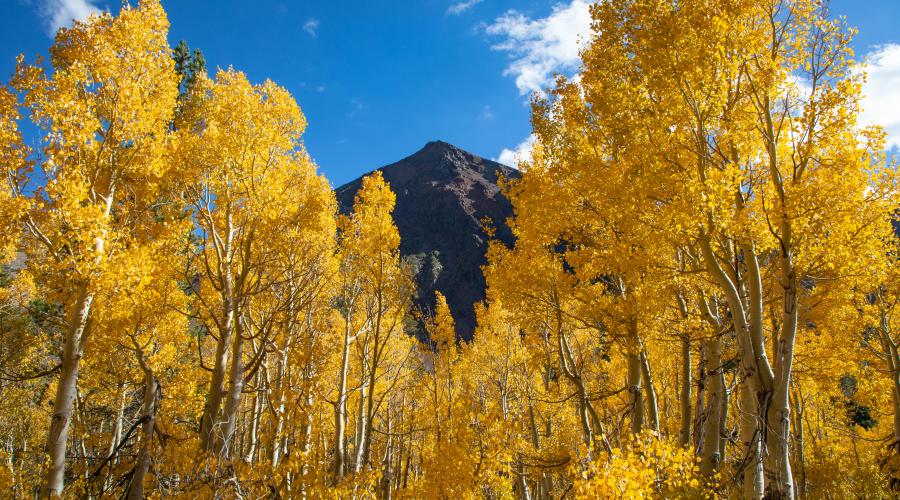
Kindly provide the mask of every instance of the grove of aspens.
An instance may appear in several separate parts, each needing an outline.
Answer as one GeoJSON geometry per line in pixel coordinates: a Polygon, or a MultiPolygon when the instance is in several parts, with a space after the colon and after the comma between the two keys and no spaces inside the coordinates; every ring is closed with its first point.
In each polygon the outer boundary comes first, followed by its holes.
{"type": "Polygon", "coordinates": [[[143,0],[60,29],[44,57],[4,61],[12,76],[0,88],[0,439],[0,496],[14,498],[518,498],[895,498],[900,492],[900,274],[897,223],[900,177],[881,128],[859,124],[863,73],[849,46],[856,31],[818,0],[605,0],[591,6],[592,34],[582,50],[580,72],[531,100],[534,153],[518,165],[522,177],[502,182],[515,214],[509,221],[516,244],[490,243],[486,264],[487,300],[475,305],[477,325],[472,341],[458,340],[447,302],[439,292],[425,309],[411,307],[416,291],[392,216],[396,195],[379,172],[366,177],[350,212],[341,216],[332,187],[303,145],[306,118],[290,92],[270,81],[252,82],[237,68],[206,70],[202,52],[170,45],[166,12],[158,0],[143,0]]]}

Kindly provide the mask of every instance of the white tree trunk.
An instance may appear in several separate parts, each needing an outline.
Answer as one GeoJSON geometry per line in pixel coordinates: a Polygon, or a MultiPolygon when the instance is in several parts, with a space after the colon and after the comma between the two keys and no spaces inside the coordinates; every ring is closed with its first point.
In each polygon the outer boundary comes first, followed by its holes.
{"type": "Polygon", "coordinates": [[[707,367],[706,375],[707,393],[706,405],[704,410],[703,427],[703,436],[701,452],[701,472],[706,475],[711,475],[718,471],[722,458],[720,454],[720,435],[722,403],[725,388],[722,383],[721,370],[721,348],[718,338],[708,340],[705,344],[707,367]]]}
{"type": "Polygon", "coordinates": [[[144,484],[146,475],[150,467],[152,458],[152,445],[157,411],[156,404],[158,388],[158,382],[151,369],[142,362],[142,368],[144,372],[144,391],[141,412],[141,432],[139,449],[128,491],[128,500],[140,500],[144,498],[144,484]]]}
{"type": "Polygon", "coordinates": [[[223,414],[223,421],[222,438],[216,446],[217,452],[224,457],[232,456],[235,447],[233,443],[238,413],[240,409],[244,382],[243,345],[243,334],[242,321],[239,313],[236,313],[236,327],[233,337],[231,361],[229,376],[229,388],[223,414]]]}
{"type": "Polygon", "coordinates": [[[62,357],[61,371],[56,393],[46,447],[50,463],[44,485],[41,493],[41,497],[58,497],[63,494],[69,424],[71,419],[86,327],[93,298],[93,294],[89,292],[86,285],[82,285],[69,315],[67,332],[62,357]]]}
{"type": "Polygon", "coordinates": [[[345,438],[347,415],[347,382],[351,337],[351,327],[352,309],[349,305],[345,322],[345,327],[338,381],[338,392],[335,404],[335,432],[333,444],[334,450],[334,461],[333,472],[335,482],[339,482],[343,477],[345,470],[345,438]]]}

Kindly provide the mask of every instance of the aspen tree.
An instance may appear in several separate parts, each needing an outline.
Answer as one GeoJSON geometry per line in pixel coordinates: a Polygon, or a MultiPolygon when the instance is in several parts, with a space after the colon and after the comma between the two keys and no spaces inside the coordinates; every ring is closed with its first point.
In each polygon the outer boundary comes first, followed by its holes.
{"type": "MultiPolygon", "coordinates": [[[[201,319],[215,335],[216,343],[208,400],[201,423],[201,449],[229,454],[243,387],[247,319],[243,312],[254,295],[266,292],[293,272],[313,272],[301,267],[325,256],[329,232],[333,234],[333,203],[322,179],[314,175],[314,166],[299,143],[306,121],[295,101],[286,91],[271,82],[253,86],[239,71],[220,71],[215,81],[198,81],[191,89],[197,96],[189,122],[193,125],[180,129],[181,153],[187,172],[198,180],[189,186],[186,197],[193,208],[200,241],[195,266],[201,277],[194,304],[201,319]],[[295,259],[287,268],[277,264],[289,258],[295,259]],[[293,255],[278,255],[279,251],[293,251],[293,255]]],[[[287,294],[288,306],[298,315],[302,304],[297,295],[304,295],[309,290],[295,290],[287,294]]],[[[312,279],[304,286],[319,290],[322,284],[312,279]]]]}
{"type": "Polygon", "coordinates": [[[28,242],[29,263],[50,289],[60,290],[52,295],[68,309],[65,343],[61,355],[62,364],[47,441],[50,464],[42,491],[47,496],[61,496],[64,484],[66,448],[80,364],[90,332],[91,311],[96,292],[95,281],[104,274],[107,258],[118,249],[108,243],[127,235],[131,219],[155,201],[155,191],[169,166],[161,160],[178,86],[166,39],[169,23],[158,1],[145,0],[136,7],[125,6],[116,18],[104,13],[60,31],[51,50],[52,72],[45,73],[39,64],[29,65],[20,57],[13,86],[24,95],[24,102],[43,134],[41,169],[46,180],[43,186],[25,195],[25,183],[36,175],[27,163],[13,176],[13,195],[29,199],[21,219],[28,242]],[[141,202],[124,205],[122,201],[135,199],[141,202]]]}

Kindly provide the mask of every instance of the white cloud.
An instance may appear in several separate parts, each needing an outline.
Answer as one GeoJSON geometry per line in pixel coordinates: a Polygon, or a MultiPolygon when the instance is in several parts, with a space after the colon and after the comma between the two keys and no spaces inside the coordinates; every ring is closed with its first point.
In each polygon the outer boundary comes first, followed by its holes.
{"type": "Polygon", "coordinates": [[[489,35],[503,37],[502,41],[494,45],[493,49],[508,52],[513,60],[505,70],[504,75],[515,77],[516,85],[522,95],[532,92],[541,92],[552,83],[553,73],[575,72],[580,63],[579,51],[581,41],[587,40],[591,32],[590,2],[586,0],[572,0],[569,4],[557,4],[547,18],[532,19],[514,10],[510,10],[484,29],[489,35]]]}
{"type": "Polygon", "coordinates": [[[350,100],[351,110],[348,114],[348,117],[354,118],[367,109],[367,105],[362,101],[358,99],[354,98],[350,100]]]}
{"type": "Polygon", "coordinates": [[[302,29],[313,38],[317,38],[317,31],[321,22],[315,18],[310,18],[303,24],[302,29]]]}
{"type": "Polygon", "coordinates": [[[521,160],[530,160],[532,148],[536,140],[536,136],[532,134],[511,150],[504,148],[495,160],[499,163],[516,168],[521,160]]]}
{"type": "Polygon", "coordinates": [[[453,4],[447,9],[446,13],[449,15],[458,15],[470,9],[483,1],[484,0],[467,0],[453,4]]]}
{"type": "Polygon", "coordinates": [[[888,147],[900,147],[900,44],[893,43],[875,47],[873,51],[867,55],[865,68],[868,76],[863,89],[864,96],[863,105],[863,111],[860,117],[861,125],[876,124],[883,126],[888,134],[888,147]]]}
{"type": "Polygon", "coordinates": [[[40,5],[39,12],[46,25],[48,35],[53,36],[62,27],[70,26],[73,20],[83,20],[102,11],[94,4],[94,0],[43,0],[40,5]]]}
{"type": "Polygon", "coordinates": [[[495,116],[492,109],[490,105],[485,105],[482,109],[479,115],[479,119],[485,121],[493,120],[495,116]]]}

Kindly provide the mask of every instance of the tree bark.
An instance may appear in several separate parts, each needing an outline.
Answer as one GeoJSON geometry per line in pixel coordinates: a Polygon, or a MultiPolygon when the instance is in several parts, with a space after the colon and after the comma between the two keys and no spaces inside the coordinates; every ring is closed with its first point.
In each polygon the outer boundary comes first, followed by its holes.
{"type": "Polygon", "coordinates": [[[641,376],[646,387],[644,394],[644,398],[646,402],[646,407],[649,427],[658,435],[660,430],[659,421],[659,416],[656,390],[654,385],[647,355],[646,350],[642,350],[640,355],[641,369],[641,376]]]}
{"type": "Polygon", "coordinates": [[[44,485],[41,493],[41,497],[58,497],[62,495],[64,484],[66,453],[69,425],[72,415],[79,369],[86,332],[86,327],[94,293],[89,292],[87,285],[81,285],[75,302],[69,314],[68,328],[62,356],[61,370],[55,398],[52,417],[46,447],[50,462],[44,485]]]}
{"type": "Polygon", "coordinates": [[[344,437],[347,417],[347,375],[349,364],[349,355],[351,339],[352,317],[352,306],[348,306],[342,349],[341,362],[338,378],[338,393],[335,405],[335,431],[333,444],[334,450],[334,463],[333,467],[334,481],[339,482],[344,475],[346,451],[344,445],[345,441],[344,437]]]}
{"type": "Polygon", "coordinates": [[[144,484],[146,475],[149,470],[152,459],[152,445],[156,418],[157,406],[158,382],[152,370],[141,360],[141,365],[144,372],[144,390],[141,414],[141,425],[140,446],[133,473],[128,490],[128,500],[140,500],[144,498],[144,484]]]}
{"type": "Polygon", "coordinates": [[[679,442],[681,446],[687,447],[691,440],[691,425],[693,416],[691,407],[692,387],[692,373],[691,346],[689,338],[685,337],[682,341],[682,375],[680,391],[681,424],[679,435],[679,442]]]}
{"type": "Polygon", "coordinates": [[[244,383],[243,344],[243,329],[239,306],[235,312],[235,330],[233,336],[231,360],[229,375],[229,390],[227,396],[222,419],[223,427],[221,440],[215,446],[216,451],[223,457],[232,457],[234,450],[233,442],[238,413],[240,408],[244,383]]]}
{"type": "Polygon", "coordinates": [[[744,446],[744,453],[740,465],[743,476],[743,499],[757,499],[762,498],[765,486],[764,478],[761,434],[759,430],[759,403],[754,390],[745,381],[740,388],[741,394],[740,439],[744,446]]]}
{"type": "Polygon", "coordinates": [[[212,370],[209,391],[201,422],[200,433],[200,449],[204,452],[213,451],[216,444],[216,429],[219,425],[219,411],[226,391],[225,381],[228,359],[229,345],[232,341],[235,319],[234,303],[232,297],[232,282],[229,270],[225,279],[225,285],[222,292],[224,321],[219,333],[212,370]]]}
{"type": "Polygon", "coordinates": [[[703,442],[701,450],[701,472],[705,475],[712,475],[719,469],[722,458],[720,454],[720,439],[722,438],[720,433],[722,404],[725,389],[722,382],[721,369],[721,345],[717,337],[706,341],[707,367],[708,395],[704,412],[703,425],[703,442]]]}

